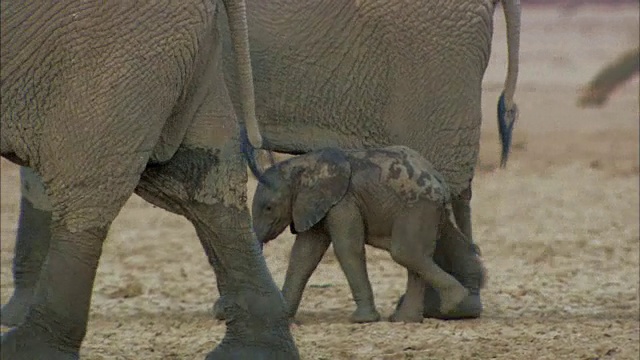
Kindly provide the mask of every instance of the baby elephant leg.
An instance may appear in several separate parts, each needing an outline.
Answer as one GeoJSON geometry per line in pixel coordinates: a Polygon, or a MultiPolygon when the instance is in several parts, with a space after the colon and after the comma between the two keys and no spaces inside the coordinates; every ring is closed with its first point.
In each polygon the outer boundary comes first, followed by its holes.
{"type": "Polygon", "coordinates": [[[372,288],[367,273],[365,253],[365,231],[363,222],[356,204],[349,201],[343,201],[335,206],[329,213],[326,219],[336,256],[349,284],[357,308],[351,316],[351,321],[357,323],[376,322],[380,320],[380,315],[375,307],[372,288]]]}
{"type": "Polygon", "coordinates": [[[440,309],[442,313],[447,313],[455,309],[458,304],[468,295],[468,290],[451,275],[446,272],[435,263],[433,259],[441,217],[442,210],[434,204],[426,204],[413,207],[410,211],[393,225],[392,235],[391,254],[393,259],[401,265],[414,272],[439,292],[441,300],[440,309]]]}
{"type": "Polygon", "coordinates": [[[310,277],[316,268],[330,244],[330,239],[325,233],[311,229],[311,230],[298,234],[292,248],[289,262],[282,290],[283,295],[288,307],[289,316],[291,320],[295,317],[302,297],[303,291],[310,277]]]}

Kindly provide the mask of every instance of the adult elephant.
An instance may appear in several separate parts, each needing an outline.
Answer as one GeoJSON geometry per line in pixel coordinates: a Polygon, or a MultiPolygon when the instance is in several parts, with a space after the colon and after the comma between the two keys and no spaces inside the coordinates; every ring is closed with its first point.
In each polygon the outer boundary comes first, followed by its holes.
{"type": "MultiPolygon", "coordinates": [[[[214,1],[129,2],[117,1],[43,2],[34,1],[2,2],[0,55],[1,127],[0,154],[19,165],[31,167],[42,180],[40,194],[45,203],[23,199],[23,210],[47,211],[48,219],[33,224],[42,226],[49,241],[47,251],[32,251],[39,263],[39,278],[30,287],[28,312],[19,325],[2,336],[1,355],[2,359],[77,359],[86,330],[92,289],[104,239],[114,218],[134,191],[150,202],[191,220],[218,278],[226,282],[228,320],[225,337],[207,358],[278,359],[299,357],[288,327],[283,298],[272,279],[250,226],[250,218],[246,203],[246,163],[241,152],[238,122],[223,78],[218,4],[214,1]]],[[[244,0],[225,0],[238,73],[243,116],[252,145],[260,147],[261,138],[256,119],[244,0]]]]}
{"type": "MultiPolygon", "coordinates": [[[[298,154],[328,146],[351,148],[400,144],[415,149],[432,162],[447,180],[453,192],[455,215],[464,233],[471,237],[471,184],[478,156],[480,138],[482,81],[490,56],[496,0],[432,1],[400,0],[359,0],[351,1],[329,0],[274,0],[270,1],[248,0],[247,9],[256,95],[256,110],[265,141],[264,148],[284,153],[298,154]]],[[[520,31],[520,5],[518,0],[501,0],[507,24],[508,67],[504,90],[498,102],[498,120],[502,150],[501,166],[506,166],[517,109],[513,99],[517,81],[520,31]]],[[[446,256],[447,248],[436,249],[436,262],[471,290],[471,294],[455,312],[446,315],[439,312],[439,297],[431,287],[425,294],[425,317],[466,318],[479,316],[482,310],[479,285],[481,281],[466,264],[452,264],[446,256]]],[[[232,66],[230,44],[225,45],[226,66],[232,66]]],[[[226,70],[225,75],[230,84],[238,84],[238,78],[226,70]]],[[[240,94],[231,92],[234,105],[240,109],[240,94]]],[[[217,310],[217,318],[224,315],[217,310]]]]}
{"type": "MultiPolygon", "coordinates": [[[[481,83],[490,55],[494,12],[498,1],[482,0],[452,2],[443,6],[438,2],[406,1],[273,0],[268,2],[249,0],[247,11],[258,116],[264,140],[263,148],[279,152],[296,154],[326,146],[356,147],[401,144],[414,148],[433,162],[446,178],[454,192],[454,207],[457,219],[466,234],[471,235],[471,183],[478,154],[481,116],[481,83]]],[[[40,259],[46,251],[49,236],[46,224],[50,216],[47,200],[38,189],[39,176],[25,169],[22,176],[21,220],[19,224],[14,269],[16,289],[12,298],[2,311],[2,322],[19,322],[39,276],[40,259]]],[[[502,1],[506,18],[509,60],[505,89],[499,101],[498,110],[504,165],[509,152],[510,136],[516,113],[513,100],[518,72],[520,17],[519,1],[502,1]]],[[[482,307],[477,279],[464,271],[464,267],[454,266],[436,249],[436,262],[472,290],[472,294],[454,314],[440,314],[438,310],[439,297],[432,288],[425,295],[425,317],[479,317],[482,307]]],[[[230,86],[236,111],[242,109],[242,97],[237,86],[230,86]]],[[[234,63],[230,43],[225,43],[225,66],[229,71],[234,63]]],[[[226,82],[239,85],[239,78],[225,70],[226,82]]],[[[221,293],[226,293],[224,278],[217,284],[221,293]]]]}

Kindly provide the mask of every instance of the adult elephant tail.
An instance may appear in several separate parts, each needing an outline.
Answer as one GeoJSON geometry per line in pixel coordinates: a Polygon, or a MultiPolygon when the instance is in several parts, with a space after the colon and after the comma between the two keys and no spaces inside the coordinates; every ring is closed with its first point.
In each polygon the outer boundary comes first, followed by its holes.
{"type": "MultiPolygon", "coordinates": [[[[259,182],[269,186],[268,180],[264,176],[264,172],[261,167],[258,163],[257,155],[256,150],[252,145],[249,140],[247,133],[246,127],[243,125],[240,126],[240,140],[241,150],[243,155],[252,174],[259,182]]],[[[275,159],[272,152],[268,150],[269,160],[272,167],[275,163],[275,159]]]]}
{"type": "Polygon", "coordinates": [[[497,108],[497,115],[499,134],[502,147],[500,168],[505,168],[507,162],[511,146],[513,128],[518,116],[518,108],[514,101],[514,96],[517,82],[519,61],[520,33],[521,27],[521,9],[519,0],[501,0],[502,5],[505,17],[507,31],[508,65],[507,74],[503,91],[499,98],[497,108]]]}
{"type": "MultiPolygon", "coordinates": [[[[248,28],[246,14],[246,0],[223,0],[228,18],[228,23],[235,56],[236,67],[238,74],[241,100],[242,120],[244,120],[241,126],[241,139],[242,149],[252,173],[259,181],[262,181],[262,176],[257,162],[256,149],[261,149],[263,146],[263,140],[257,119],[255,108],[255,94],[250,56],[250,50],[248,36],[248,28]]],[[[272,152],[268,150],[269,160],[273,166],[275,162],[272,152]]]]}
{"type": "Polygon", "coordinates": [[[242,153],[246,160],[249,168],[254,177],[260,182],[265,183],[263,173],[260,169],[258,165],[256,153],[255,149],[250,142],[247,131],[246,127],[242,124],[240,127],[240,141],[241,149],[242,153]]]}
{"type": "Polygon", "coordinates": [[[235,55],[241,93],[243,118],[247,131],[247,137],[251,145],[255,148],[262,148],[262,139],[255,111],[255,97],[248,36],[248,28],[246,14],[246,4],[245,0],[223,0],[229,21],[229,27],[235,55]]]}

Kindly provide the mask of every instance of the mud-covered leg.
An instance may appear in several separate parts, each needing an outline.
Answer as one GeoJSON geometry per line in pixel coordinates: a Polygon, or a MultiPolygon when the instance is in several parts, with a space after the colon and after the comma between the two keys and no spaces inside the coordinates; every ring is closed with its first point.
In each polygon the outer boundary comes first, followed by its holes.
{"type": "Polygon", "coordinates": [[[217,284],[218,291],[220,295],[213,305],[212,309],[212,313],[213,317],[217,320],[224,320],[226,319],[224,311],[226,299],[225,295],[226,291],[222,285],[221,287],[221,283],[218,279],[217,284]]]}
{"type": "MultiPolygon", "coordinates": [[[[236,137],[220,138],[219,148],[208,149],[184,146],[179,149],[170,162],[147,169],[136,192],[149,202],[184,216],[191,221],[215,271],[216,278],[224,283],[224,314],[226,321],[226,335],[215,350],[208,355],[207,359],[295,359],[299,357],[290,332],[284,300],[268,270],[259,245],[250,228],[251,222],[246,202],[246,166],[241,154],[236,137]]],[[[223,133],[230,128],[212,129],[223,133]]]]}
{"type": "MultiPolygon", "coordinates": [[[[224,307],[225,309],[225,295],[227,292],[226,287],[225,278],[216,278],[216,283],[218,290],[219,294],[219,298],[214,302],[212,309],[212,314],[215,319],[220,320],[225,320],[224,307]]],[[[213,269],[220,268],[219,260],[213,250],[204,246],[203,244],[204,249],[210,264],[213,269]]]]}
{"type": "Polygon", "coordinates": [[[291,251],[289,262],[282,291],[288,310],[289,317],[294,318],[300,303],[304,289],[310,277],[323,257],[331,242],[327,234],[313,229],[297,235],[291,251]]]}
{"type": "Polygon", "coordinates": [[[144,165],[145,157],[136,155],[135,159],[124,160],[111,167],[93,167],[100,163],[91,159],[82,158],[87,161],[66,162],[76,145],[70,143],[68,147],[58,146],[60,156],[43,163],[41,171],[52,206],[51,241],[45,262],[42,267],[33,302],[23,323],[13,329],[2,337],[1,358],[16,360],[49,359],[58,360],[77,359],[80,347],[86,332],[93,284],[102,248],[109,226],[133,191],[144,165]],[[47,177],[48,173],[56,176],[47,177]]]}
{"type": "Polygon", "coordinates": [[[224,339],[214,351],[209,354],[208,359],[245,358],[257,358],[272,359],[289,358],[294,359],[298,356],[289,330],[286,309],[283,297],[271,277],[260,249],[249,227],[249,213],[247,209],[217,205],[212,206],[200,204],[193,206],[194,212],[188,216],[194,225],[199,238],[204,243],[212,244],[215,252],[220,254],[220,261],[214,269],[218,278],[222,278],[228,281],[223,303],[227,329],[224,339]]]}
{"type": "Polygon", "coordinates": [[[345,198],[330,211],[326,219],[326,226],[329,230],[336,256],[349,284],[357,308],[351,316],[351,321],[356,323],[375,322],[380,320],[380,315],[375,306],[372,288],[367,273],[365,250],[365,233],[363,221],[358,208],[354,201],[345,198]]]}
{"type": "Polygon", "coordinates": [[[467,296],[468,292],[456,279],[441,268],[434,262],[433,257],[435,251],[438,234],[438,230],[441,219],[441,210],[435,205],[430,204],[410,209],[402,220],[394,224],[391,245],[391,254],[393,259],[401,265],[418,274],[428,283],[437,290],[441,300],[440,311],[446,313],[452,310],[467,296]]]}
{"type": "Polygon", "coordinates": [[[1,324],[7,326],[16,326],[23,321],[31,304],[39,277],[41,268],[48,251],[51,234],[50,230],[51,222],[51,205],[40,178],[33,170],[27,167],[20,167],[21,190],[20,213],[12,268],[14,283],[14,291],[9,301],[0,309],[0,316],[1,324]]]}

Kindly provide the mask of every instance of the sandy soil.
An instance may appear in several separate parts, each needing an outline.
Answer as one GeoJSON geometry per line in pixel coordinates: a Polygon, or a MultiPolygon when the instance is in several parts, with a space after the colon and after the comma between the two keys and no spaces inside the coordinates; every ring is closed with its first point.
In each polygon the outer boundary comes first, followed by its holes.
{"type": "MultiPolygon", "coordinates": [[[[605,63],[638,42],[638,7],[628,6],[611,9],[586,6],[568,15],[554,9],[524,8],[519,86],[517,93],[521,114],[515,138],[515,151],[507,171],[496,171],[498,148],[494,106],[504,80],[506,57],[504,21],[501,10],[497,11],[492,59],[485,78],[483,139],[480,170],[475,180],[473,201],[475,238],[481,246],[490,277],[484,293],[485,312],[480,320],[454,322],[426,320],[421,324],[406,325],[383,322],[367,325],[349,325],[347,318],[354,307],[346,281],[331,250],[311,279],[298,315],[303,324],[293,331],[303,359],[639,359],[639,240],[638,78],[621,87],[605,108],[586,110],[575,108],[576,91],[605,63]]],[[[214,278],[193,230],[187,220],[150,206],[134,195],[112,226],[97,277],[88,334],[82,351],[83,359],[200,359],[224,336],[224,323],[213,320],[208,311],[217,295],[214,278]]],[[[3,160],[1,176],[1,257],[2,303],[7,301],[12,286],[10,267],[13,251],[19,194],[17,167],[3,160]]],[[[385,316],[390,314],[405,285],[405,272],[385,253],[368,248],[368,266],[379,309],[385,316]]],[[[285,235],[265,249],[266,260],[278,284],[282,284],[292,237],[285,235]]]]}

